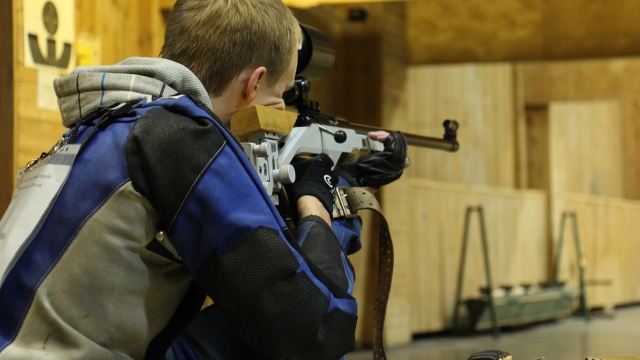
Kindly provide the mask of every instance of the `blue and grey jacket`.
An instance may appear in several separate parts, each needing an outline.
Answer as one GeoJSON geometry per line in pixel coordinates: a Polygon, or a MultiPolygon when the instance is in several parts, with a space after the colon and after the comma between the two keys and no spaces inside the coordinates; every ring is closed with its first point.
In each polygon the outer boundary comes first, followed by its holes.
{"type": "Polygon", "coordinates": [[[354,274],[341,245],[331,228],[315,216],[302,219],[295,234],[291,234],[235,138],[215,119],[208,96],[197,78],[183,66],[164,59],[131,58],[111,67],[80,68],[54,82],[65,126],[78,129],[76,142],[83,144],[64,186],[30,244],[8,274],[0,289],[0,359],[75,359],[156,358],[200,308],[205,295],[209,295],[226,320],[229,331],[265,357],[275,359],[338,359],[353,347],[358,305],[351,295],[354,274]],[[88,114],[109,101],[136,103],[126,114],[114,117],[97,127],[88,114]]]}

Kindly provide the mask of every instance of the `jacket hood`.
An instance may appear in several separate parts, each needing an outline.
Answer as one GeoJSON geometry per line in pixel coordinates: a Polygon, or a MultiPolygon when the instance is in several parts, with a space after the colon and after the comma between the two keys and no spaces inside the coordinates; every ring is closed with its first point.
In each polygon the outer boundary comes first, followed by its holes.
{"type": "Polygon", "coordinates": [[[54,80],[54,87],[58,100],[64,126],[69,128],[85,115],[103,104],[113,101],[129,101],[146,99],[150,101],[155,98],[184,94],[189,95],[212,111],[212,107],[208,93],[197,77],[186,67],[170,60],[158,58],[132,57],[114,65],[104,66],[78,67],[69,74],[54,80]]]}

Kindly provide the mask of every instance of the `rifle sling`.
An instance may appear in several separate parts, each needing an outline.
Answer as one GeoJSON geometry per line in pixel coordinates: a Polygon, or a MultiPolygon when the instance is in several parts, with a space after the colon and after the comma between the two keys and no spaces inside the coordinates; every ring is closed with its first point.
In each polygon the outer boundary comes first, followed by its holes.
{"type": "Polygon", "coordinates": [[[371,210],[375,212],[379,215],[379,235],[378,280],[377,284],[374,311],[373,356],[375,360],[386,360],[386,356],[383,341],[383,331],[386,312],[390,292],[394,261],[393,247],[392,240],[387,221],[382,213],[380,206],[376,198],[368,189],[360,187],[353,187],[349,188],[340,188],[339,195],[344,194],[346,198],[351,213],[355,214],[362,210],[371,210]]]}

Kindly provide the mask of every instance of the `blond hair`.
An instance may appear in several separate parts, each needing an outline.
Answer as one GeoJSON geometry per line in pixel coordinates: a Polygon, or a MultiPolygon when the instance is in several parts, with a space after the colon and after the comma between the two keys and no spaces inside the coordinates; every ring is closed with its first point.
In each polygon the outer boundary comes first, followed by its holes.
{"type": "Polygon", "coordinates": [[[165,39],[160,56],[180,63],[190,69],[201,81],[211,96],[220,96],[231,82],[244,70],[251,66],[264,66],[267,70],[267,81],[271,87],[283,75],[290,63],[291,57],[302,40],[300,25],[290,10],[279,0],[177,0],[169,18],[165,34],[165,39]]]}

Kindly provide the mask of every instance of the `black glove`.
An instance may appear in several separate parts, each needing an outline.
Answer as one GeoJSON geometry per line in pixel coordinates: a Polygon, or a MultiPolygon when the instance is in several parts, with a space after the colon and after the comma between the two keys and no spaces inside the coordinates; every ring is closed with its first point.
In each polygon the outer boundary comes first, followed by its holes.
{"type": "Polygon", "coordinates": [[[389,134],[384,143],[384,150],[374,154],[367,158],[354,163],[345,165],[336,170],[337,173],[355,186],[360,186],[377,188],[390,183],[400,178],[406,165],[407,157],[407,142],[405,136],[400,132],[397,131],[389,134]]]}
{"type": "Polygon", "coordinates": [[[297,209],[295,205],[298,198],[304,195],[310,195],[316,197],[323,205],[331,215],[333,208],[333,198],[339,178],[332,170],[333,162],[328,155],[323,153],[307,159],[295,158],[291,164],[295,168],[296,179],[294,183],[285,185],[285,189],[289,199],[292,215],[297,219],[297,209]]]}

